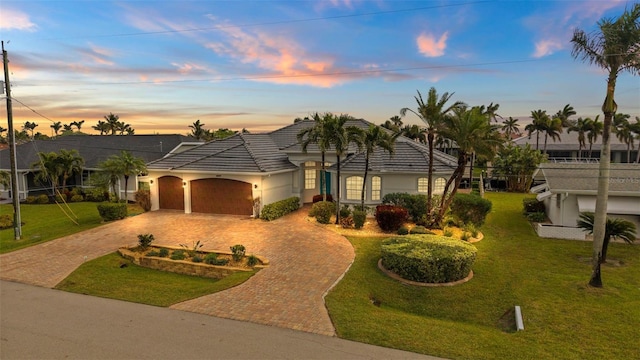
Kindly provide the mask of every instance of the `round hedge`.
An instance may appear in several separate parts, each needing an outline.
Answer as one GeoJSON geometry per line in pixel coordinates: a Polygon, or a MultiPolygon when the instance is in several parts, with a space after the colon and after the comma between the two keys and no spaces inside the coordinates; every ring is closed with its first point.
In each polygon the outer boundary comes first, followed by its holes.
{"type": "Polygon", "coordinates": [[[382,243],[382,264],[384,268],[393,272],[404,279],[418,282],[431,283],[446,283],[461,280],[468,276],[477,254],[477,249],[473,245],[454,238],[434,235],[410,235],[387,238],[382,243]]]}

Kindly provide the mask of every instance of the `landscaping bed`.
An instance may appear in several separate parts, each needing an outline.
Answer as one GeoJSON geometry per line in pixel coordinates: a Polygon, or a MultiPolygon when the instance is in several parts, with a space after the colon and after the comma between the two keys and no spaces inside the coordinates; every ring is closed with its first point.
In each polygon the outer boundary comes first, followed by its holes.
{"type": "Polygon", "coordinates": [[[236,272],[248,272],[263,268],[269,265],[269,261],[265,258],[254,255],[234,257],[233,252],[216,251],[186,250],[182,247],[162,246],[149,246],[145,248],[138,247],[132,248],[122,248],[118,249],[118,253],[125,258],[140,266],[153,269],[188,275],[205,277],[210,278],[221,279],[236,272]]]}

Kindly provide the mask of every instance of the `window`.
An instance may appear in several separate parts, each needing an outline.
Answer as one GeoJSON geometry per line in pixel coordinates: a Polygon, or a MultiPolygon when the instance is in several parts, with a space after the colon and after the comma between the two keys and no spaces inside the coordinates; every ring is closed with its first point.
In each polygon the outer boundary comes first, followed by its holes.
{"type": "Polygon", "coordinates": [[[436,194],[443,194],[445,189],[446,181],[444,178],[438,178],[435,180],[433,193],[436,194]]]}
{"type": "Polygon", "coordinates": [[[374,176],[371,180],[371,200],[380,200],[381,198],[381,178],[378,176],[374,176]]]}
{"type": "Polygon", "coordinates": [[[315,189],[316,187],[316,175],[315,162],[309,161],[311,162],[306,162],[304,163],[305,169],[305,189],[315,189]]]}
{"type": "Polygon", "coordinates": [[[428,179],[423,177],[418,179],[418,192],[421,193],[427,193],[428,191],[428,179]]]}
{"type": "Polygon", "coordinates": [[[357,176],[353,176],[346,178],[346,192],[347,190],[346,198],[349,200],[358,200],[361,198],[361,194],[363,182],[363,177],[357,176]]]}

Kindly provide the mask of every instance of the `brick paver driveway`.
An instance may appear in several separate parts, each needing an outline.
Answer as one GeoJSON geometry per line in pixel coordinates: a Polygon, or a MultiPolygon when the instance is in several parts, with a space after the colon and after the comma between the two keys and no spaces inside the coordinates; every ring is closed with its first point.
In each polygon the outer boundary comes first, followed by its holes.
{"type": "Polygon", "coordinates": [[[231,245],[240,244],[245,245],[248,254],[254,253],[268,258],[271,264],[240,286],[221,292],[174,305],[173,308],[216,316],[271,325],[333,336],[335,331],[324,305],[324,295],[349,267],[355,257],[353,247],[344,237],[308,222],[305,209],[272,222],[267,222],[235,216],[197,214],[184,214],[180,212],[162,211],[150,212],[32,247],[6,254],[0,255],[0,278],[4,279],[47,287],[53,287],[79,266],[83,262],[115,251],[118,247],[137,244],[137,234],[153,233],[156,245],[176,245],[200,240],[205,244],[203,249],[218,250],[228,250],[231,245]]]}

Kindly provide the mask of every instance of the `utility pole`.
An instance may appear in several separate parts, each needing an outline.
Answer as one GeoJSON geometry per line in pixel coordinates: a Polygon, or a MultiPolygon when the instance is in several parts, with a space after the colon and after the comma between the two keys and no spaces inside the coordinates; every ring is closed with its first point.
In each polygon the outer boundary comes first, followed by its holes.
{"type": "Polygon", "coordinates": [[[11,176],[11,188],[12,200],[14,211],[14,236],[15,240],[20,240],[22,232],[21,225],[21,218],[18,188],[17,163],[16,156],[15,133],[13,126],[11,91],[9,76],[8,61],[7,53],[4,49],[4,41],[2,41],[2,50],[4,70],[4,74],[6,93],[7,121],[8,119],[8,135],[10,156],[11,176]]]}

